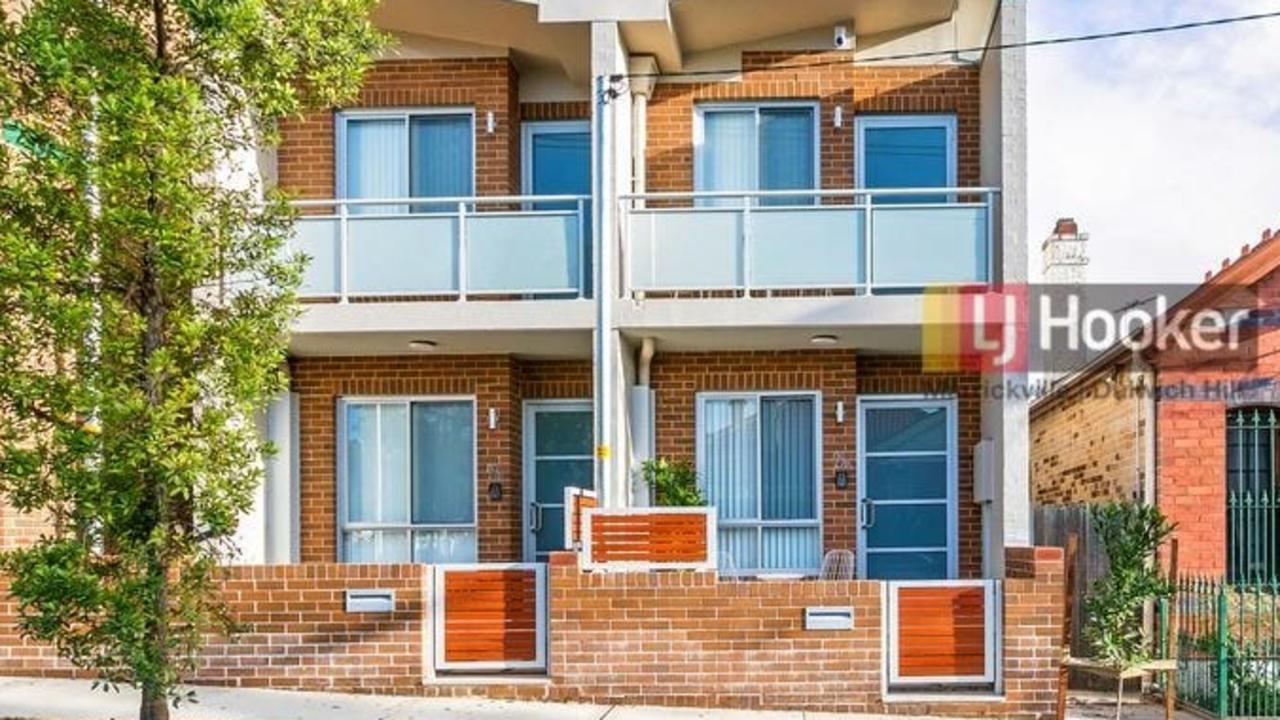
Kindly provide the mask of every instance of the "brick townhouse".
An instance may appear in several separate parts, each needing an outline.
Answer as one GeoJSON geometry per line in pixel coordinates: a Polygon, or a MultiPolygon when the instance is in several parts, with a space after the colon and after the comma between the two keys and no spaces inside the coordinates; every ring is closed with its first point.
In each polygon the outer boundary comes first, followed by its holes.
{"type": "MultiPolygon", "coordinates": [[[[290,349],[291,391],[266,410],[262,426],[278,447],[257,507],[241,526],[242,563],[227,570],[226,595],[249,632],[211,646],[197,680],[234,685],[726,706],[1047,717],[1055,699],[1062,563],[1058,550],[1030,547],[1026,404],[983,393],[994,377],[967,370],[927,371],[924,289],[1025,283],[1025,64],[1021,51],[955,52],[1023,38],[1022,0],[599,1],[384,0],[374,18],[395,40],[352,104],[285,123],[279,150],[264,155],[260,172],[299,199],[295,248],[310,257],[290,349]],[[651,457],[691,462],[709,506],[691,510],[656,509],[638,470],[651,457]]],[[[64,672],[46,651],[8,638],[4,672],[64,672]]]]}
{"type": "Polygon", "coordinates": [[[1083,504],[1136,500],[1157,505],[1178,527],[1181,568],[1187,573],[1229,577],[1235,581],[1268,580],[1280,572],[1280,549],[1277,545],[1276,418],[1280,339],[1271,317],[1280,289],[1280,237],[1268,230],[1255,247],[1245,246],[1238,258],[1226,262],[1165,315],[1174,319],[1182,310],[1213,309],[1242,314],[1238,347],[1190,354],[1171,342],[1166,350],[1134,352],[1120,343],[1063,377],[1031,406],[1030,460],[1034,503],[1041,505],[1083,504]]]}

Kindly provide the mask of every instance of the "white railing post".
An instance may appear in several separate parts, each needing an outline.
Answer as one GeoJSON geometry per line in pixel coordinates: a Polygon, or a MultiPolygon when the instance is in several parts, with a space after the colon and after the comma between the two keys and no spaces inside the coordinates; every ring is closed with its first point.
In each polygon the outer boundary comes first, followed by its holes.
{"type": "Polygon", "coordinates": [[[864,253],[865,260],[864,277],[866,293],[871,296],[873,287],[874,235],[874,224],[873,195],[868,191],[864,196],[865,210],[864,233],[865,242],[864,253]]]}
{"type": "Polygon", "coordinates": [[[458,220],[458,245],[457,264],[459,300],[467,300],[467,274],[468,270],[467,259],[466,202],[458,202],[457,206],[458,220]]]}
{"type": "Polygon", "coordinates": [[[348,303],[349,277],[349,241],[348,208],[346,201],[338,201],[339,235],[339,303],[344,304],[348,303]]]}
{"type": "Polygon", "coordinates": [[[578,298],[585,298],[585,285],[586,279],[585,266],[586,262],[585,221],[585,201],[580,197],[576,202],[577,220],[577,233],[578,257],[577,267],[578,275],[578,298]]]}
{"type": "Polygon", "coordinates": [[[986,250],[986,271],[985,284],[989,286],[995,282],[994,273],[995,252],[994,241],[995,236],[994,231],[995,218],[994,203],[996,196],[994,191],[988,190],[984,193],[985,202],[986,250]]]}
{"type": "Polygon", "coordinates": [[[745,297],[750,297],[751,291],[751,255],[750,251],[751,225],[751,214],[752,198],[743,195],[743,200],[741,245],[742,257],[741,270],[742,274],[741,283],[745,297]]]}

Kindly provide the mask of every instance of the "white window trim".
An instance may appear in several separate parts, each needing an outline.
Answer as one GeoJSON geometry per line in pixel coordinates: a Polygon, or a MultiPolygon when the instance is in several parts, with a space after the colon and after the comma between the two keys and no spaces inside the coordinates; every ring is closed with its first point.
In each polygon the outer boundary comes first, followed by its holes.
{"type": "Polygon", "coordinates": [[[816,101],[767,101],[761,102],[700,103],[695,105],[694,112],[693,133],[694,157],[694,192],[704,191],[706,155],[704,116],[707,112],[730,111],[753,111],[755,115],[757,151],[751,161],[752,186],[746,191],[759,190],[759,141],[760,111],[764,109],[785,108],[804,108],[812,110],[813,124],[813,190],[821,190],[821,113],[820,104],[816,101]]]}
{"type": "MultiPolygon", "coordinates": [[[[523,558],[526,563],[536,562],[536,541],[530,521],[532,505],[536,500],[535,492],[536,472],[535,431],[534,418],[538,412],[593,412],[591,399],[550,399],[528,400],[523,402],[522,435],[523,452],[522,457],[522,515],[523,558]]],[[[587,459],[594,460],[594,454],[589,451],[585,456],[554,456],[561,459],[587,459]]],[[[565,506],[565,527],[569,524],[569,510],[565,506]]],[[[591,492],[595,492],[595,474],[593,470],[591,492]]],[[[592,441],[591,448],[595,447],[592,441]]]]}
{"type": "MultiPolygon", "coordinates": [[[[954,395],[941,396],[917,394],[902,395],[867,395],[856,398],[856,420],[857,438],[855,522],[857,526],[856,543],[857,577],[867,578],[867,549],[866,528],[862,527],[861,510],[866,494],[866,461],[865,416],[868,409],[933,407],[943,409],[947,414],[948,449],[947,453],[947,497],[946,501],[947,533],[947,577],[939,580],[955,580],[959,577],[958,545],[958,401],[954,395]]],[[[930,546],[926,548],[902,548],[897,550],[901,552],[920,551],[937,552],[939,548],[930,546]]],[[[927,451],[920,454],[937,455],[939,451],[927,451]]],[[[910,452],[891,453],[896,456],[907,456],[910,452]]]]}
{"type": "Polygon", "coordinates": [[[778,574],[805,571],[819,571],[824,553],[823,456],[822,396],[819,391],[798,390],[794,391],[708,392],[697,393],[695,400],[695,451],[699,490],[705,490],[702,480],[705,475],[705,457],[702,428],[704,424],[705,406],[708,400],[750,399],[757,403],[756,519],[750,520],[726,520],[716,517],[718,529],[748,527],[757,529],[757,554],[758,558],[763,534],[760,529],[778,527],[816,527],[819,539],[819,551],[815,566],[811,568],[736,568],[728,573],[721,567],[721,573],[748,576],[778,574]],[[815,518],[811,520],[763,520],[762,515],[762,475],[760,471],[763,445],[759,440],[759,400],[769,397],[810,397],[813,401],[814,441],[814,486],[815,518]]]}
{"type": "MultiPolygon", "coordinates": [[[[334,161],[335,199],[347,199],[346,159],[347,125],[348,120],[399,119],[404,120],[405,150],[409,153],[408,134],[409,119],[413,116],[444,115],[465,115],[469,117],[471,126],[471,164],[469,197],[475,196],[476,180],[476,163],[477,141],[475,108],[467,106],[432,106],[428,107],[408,107],[342,110],[335,112],[335,144],[334,161]]],[[[407,174],[405,180],[406,193],[411,188],[412,166],[407,156],[405,165],[407,174]]]]}
{"type": "Polygon", "coordinates": [[[590,122],[586,120],[551,120],[547,121],[532,121],[521,123],[521,159],[522,193],[526,195],[534,195],[533,180],[533,141],[535,135],[544,134],[571,134],[590,133],[590,122]]]}
{"type": "Polygon", "coordinates": [[[865,147],[865,133],[866,129],[887,128],[943,128],[946,132],[948,156],[947,161],[947,187],[955,187],[957,182],[957,115],[948,113],[937,114],[857,114],[854,119],[855,137],[855,188],[866,188],[865,147]]]}
{"type": "Polygon", "coordinates": [[[473,395],[424,395],[420,396],[345,396],[338,399],[336,409],[335,428],[337,496],[335,501],[337,553],[338,562],[347,563],[345,537],[348,532],[365,530],[406,531],[409,535],[409,562],[413,562],[412,531],[417,530],[470,530],[475,534],[478,555],[479,550],[478,513],[479,507],[478,466],[479,425],[477,398],[473,395]],[[346,409],[353,405],[404,405],[409,412],[408,416],[406,446],[412,463],[412,415],[410,405],[416,403],[446,403],[450,402],[469,402],[472,410],[472,490],[473,500],[471,523],[440,523],[416,524],[412,522],[412,478],[409,479],[409,523],[349,523],[347,517],[347,499],[348,481],[346,409]]]}

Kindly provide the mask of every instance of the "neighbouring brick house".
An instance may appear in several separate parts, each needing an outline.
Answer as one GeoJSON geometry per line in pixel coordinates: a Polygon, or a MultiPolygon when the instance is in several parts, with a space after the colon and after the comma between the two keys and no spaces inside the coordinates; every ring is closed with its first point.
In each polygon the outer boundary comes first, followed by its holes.
{"type": "Polygon", "coordinates": [[[1277,524],[1275,443],[1279,338],[1270,319],[1280,287],[1280,238],[1268,230],[1255,247],[1245,246],[1240,256],[1205,278],[1205,282],[1165,314],[1174,319],[1183,309],[1218,308],[1246,312],[1239,349],[1195,354],[1176,350],[1135,352],[1119,344],[1063,378],[1031,406],[1031,469],[1034,503],[1052,505],[1136,500],[1157,505],[1178,527],[1180,566],[1185,572],[1243,577],[1271,577],[1279,570],[1280,548],[1275,546],[1277,524]]]}
{"type": "MultiPolygon", "coordinates": [[[[196,679],[203,682],[292,688],[961,715],[1048,717],[1054,706],[1061,612],[1062,554],[1030,545],[1025,403],[995,399],[977,370],[930,371],[922,359],[925,287],[1024,282],[1024,63],[1020,50],[956,55],[952,48],[1017,42],[1026,12],[1021,0],[819,0],[798,4],[743,0],[729,24],[717,2],[493,2],[384,0],[374,17],[397,41],[371,71],[356,102],[283,124],[281,146],[261,163],[265,177],[298,196],[296,247],[310,257],[290,349],[291,390],[264,413],[263,430],[279,447],[257,506],[241,527],[242,565],[227,568],[226,597],[249,631],[238,642],[214,641],[196,679]],[[710,507],[689,513],[653,508],[638,467],[656,456],[692,463],[710,507]],[[856,63],[905,48],[939,50],[928,63],[856,63]],[[851,574],[819,580],[825,560],[849,557],[851,574]]],[[[0,636],[0,671],[65,673],[48,651],[0,636]]]]}

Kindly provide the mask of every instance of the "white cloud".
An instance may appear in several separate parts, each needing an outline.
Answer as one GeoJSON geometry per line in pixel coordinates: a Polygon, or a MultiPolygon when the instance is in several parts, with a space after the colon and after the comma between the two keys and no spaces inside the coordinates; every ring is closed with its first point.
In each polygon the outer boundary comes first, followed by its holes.
{"type": "MultiPolygon", "coordinates": [[[[1091,238],[1089,279],[1094,282],[1172,281],[1198,282],[1206,270],[1237,254],[1244,243],[1255,244],[1263,228],[1280,226],[1280,93],[1275,92],[1280,66],[1280,19],[1146,37],[1030,49],[1029,54],[1029,216],[1033,279],[1040,274],[1039,246],[1058,216],[1074,216],[1091,238]]],[[[1039,0],[1029,3],[1029,38],[1162,24],[1280,9],[1280,0],[1168,2],[1155,3],[1136,0],[1039,0]]]]}

